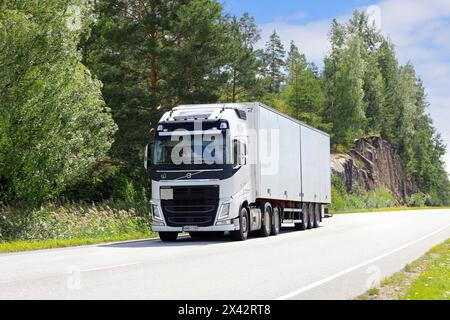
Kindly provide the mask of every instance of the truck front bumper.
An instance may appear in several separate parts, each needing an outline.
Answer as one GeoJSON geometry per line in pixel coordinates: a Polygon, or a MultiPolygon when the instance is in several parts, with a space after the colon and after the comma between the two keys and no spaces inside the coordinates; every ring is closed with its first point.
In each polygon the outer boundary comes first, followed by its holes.
{"type": "MultiPolygon", "coordinates": [[[[207,227],[200,227],[195,231],[198,232],[221,232],[234,231],[239,230],[239,225],[238,221],[231,224],[223,225],[219,225],[207,227]]],[[[152,231],[157,232],[180,232],[178,233],[184,232],[183,228],[181,227],[172,227],[157,225],[152,225],[152,231]]]]}

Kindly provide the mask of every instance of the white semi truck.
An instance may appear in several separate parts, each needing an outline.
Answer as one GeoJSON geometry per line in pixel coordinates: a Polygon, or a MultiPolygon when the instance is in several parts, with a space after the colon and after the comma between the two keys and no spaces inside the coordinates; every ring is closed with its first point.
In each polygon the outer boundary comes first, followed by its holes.
{"type": "Polygon", "coordinates": [[[180,232],[189,232],[192,237],[201,236],[212,232],[229,233],[233,240],[246,240],[251,233],[257,232],[264,236],[278,235],[282,224],[294,224],[298,230],[306,230],[318,227],[324,216],[325,206],[331,202],[330,166],[330,140],[327,134],[260,103],[240,103],[234,104],[186,105],[177,107],[163,116],[157,126],[153,145],[147,147],[145,165],[151,174],[152,182],[152,230],[159,233],[161,241],[175,241],[180,232]]]}

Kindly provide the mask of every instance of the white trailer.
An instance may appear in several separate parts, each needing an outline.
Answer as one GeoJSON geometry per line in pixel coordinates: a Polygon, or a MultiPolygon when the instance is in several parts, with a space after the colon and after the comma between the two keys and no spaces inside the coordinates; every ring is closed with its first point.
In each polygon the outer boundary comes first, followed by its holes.
{"type": "Polygon", "coordinates": [[[331,202],[330,159],[330,140],[327,134],[287,116],[261,103],[242,103],[236,104],[191,105],[177,107],[163,116],[156,129],[154,146],[147,148],[146,167],[150,169],[152,180],[152,202],[153,230],[160,233],[162,241],[175,241],[179,232],[188,232],[194,237],[201,236],[209,232],[229,232],[234,240],[245,240],[251,232],[258,232],[265,236],[277,235],[283,223],[294,224],[297,229],[306,230],[318,227],[324,216],[324,206],[331,202]]]}

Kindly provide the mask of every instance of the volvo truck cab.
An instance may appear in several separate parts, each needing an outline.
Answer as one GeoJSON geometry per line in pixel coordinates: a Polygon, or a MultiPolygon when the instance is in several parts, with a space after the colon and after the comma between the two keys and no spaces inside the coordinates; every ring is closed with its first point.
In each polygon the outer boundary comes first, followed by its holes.
{"type": "MultiPolygon", "coordinates": [[[[239,237],[242,232],[246,234],[248,221],[244,221],[240,224],[239,213],[243,205],[250,203],[251,181],[248,157],[247,110],[237,105],[199,105],[195,106],[180,106],[165,114],[157,126],[151,155],[153,159],[151,167],[153,230],[159,233],[162,240],[175,240],[179,232],[190,232],[193,236],[206,232],[224,232],[229,231],[239,237]]],[[[247,214],[243,219],[249,219],[247,214]]]]}

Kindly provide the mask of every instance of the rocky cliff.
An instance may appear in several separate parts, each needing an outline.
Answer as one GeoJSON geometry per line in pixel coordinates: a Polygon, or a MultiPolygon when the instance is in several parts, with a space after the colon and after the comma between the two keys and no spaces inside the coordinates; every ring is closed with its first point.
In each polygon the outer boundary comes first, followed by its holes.
{"type": "Polygon", "coordinates": [[[392,144],[378,137],[365,137],[355,142],[355,148],[345,153],[340,153],[332,154],[331,159],[331,164],[332,172],[342,177],[344,179],[348,192],[352,191],[356,183],[363,186],[368,190],[374,190],[381,187],[385,187],[390,190],[400,204],[404,204],[407,200],[407,196],[411,194],[411,184],[406,177],[403,163],[392,144]]]}

